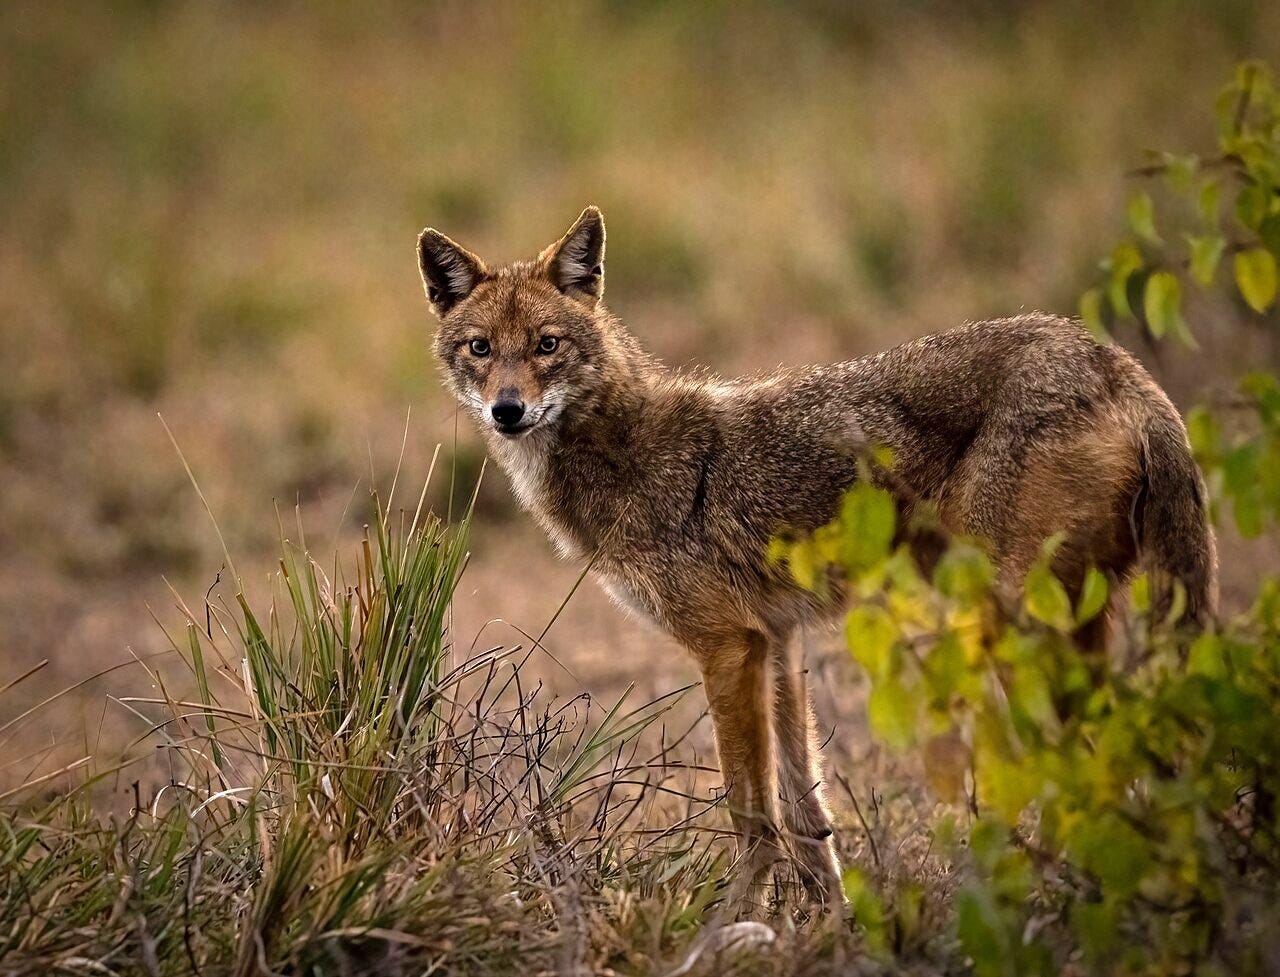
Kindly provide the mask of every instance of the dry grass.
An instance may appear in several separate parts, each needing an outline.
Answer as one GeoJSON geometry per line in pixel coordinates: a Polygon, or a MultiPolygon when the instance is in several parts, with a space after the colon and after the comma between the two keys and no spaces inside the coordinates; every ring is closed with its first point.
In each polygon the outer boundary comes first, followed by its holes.
{"type": "MultiPolygon", "coordinates": [[[[449,526],[420,508],[377,519],[356,549],[355,563],[323,569],[302,545],[284,541],[270,605],[255,613],[226,557],[236,601],[179,607],[186,625],[166,635],[172,654],[140,662],[157,693],[116,699],[143,731],[118,759],[91,754],[5,797],[0,817],[0,967],[5,971],[125,974],[398,973],[784,973],[801,961],[813,973],[887,959],[888,947],[866,944],[851,924],[783,907],[769,924],[738,924],[724,896],[732,865],[723,816],[685,731],[667,725],[686,688],[637,705],[629,692],[603,709],[585,691],[567,698],[550,695],[524,673],[542,642],[477,650],[453,645],[449,607],[465,566],[468,522],[449,526]],[[102,788],[123,785],[131,800],[126,814],[102,814],[102,788]],[[156,752],[168,782],[146,789],[133,771],[153,764],[156,752]]],[[[903,934],[892,951],[922,966],[955,952],[939,915],[950,892],[927,851],[906,851],[884,828],[884,798],[873,791],[861,826],[877,886],[920,902],[920,930],[903,934]]],[[[797,891],[776,893],[794,908],[797,891]]]]}

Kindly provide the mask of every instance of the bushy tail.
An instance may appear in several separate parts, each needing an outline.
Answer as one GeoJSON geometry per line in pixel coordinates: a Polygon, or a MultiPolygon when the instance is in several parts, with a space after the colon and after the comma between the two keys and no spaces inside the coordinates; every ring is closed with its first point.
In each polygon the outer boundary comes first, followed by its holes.
{"type": "Polygon", "coordinates": [[[1149,414],[1143,428],[1143,464],[1144,484],[1134,511],[1142,558],[1152,584],[1153,609],[1167,609],[1177,580],[1185,590],[1188,610],[1182,620],[1203,627],[1216,616],[1218,598],[1216,545],[1207,510],[1205,485],[1192,456],[1184,426],[1172,406],[1167,404],[1149,414]]]}

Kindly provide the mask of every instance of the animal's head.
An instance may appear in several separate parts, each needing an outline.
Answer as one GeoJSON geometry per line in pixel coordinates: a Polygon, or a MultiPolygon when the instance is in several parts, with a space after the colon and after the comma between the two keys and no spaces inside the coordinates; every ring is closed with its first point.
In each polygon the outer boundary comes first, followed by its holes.
{"type": "Polygon", "coordinates": [[[618,359],[620,329],[600,305],[604,284],[605,227],[600,210],[589,206],[558,242],[548,247],[536,259],[491,269],[478,257],[433,228],[424,229],[418,241],[419,264],[429,304],[440,322],[434,346],[450,387],[481,424],[509,439],[521,438],[538,429],[547,429],[591,399],[618,359]]]}

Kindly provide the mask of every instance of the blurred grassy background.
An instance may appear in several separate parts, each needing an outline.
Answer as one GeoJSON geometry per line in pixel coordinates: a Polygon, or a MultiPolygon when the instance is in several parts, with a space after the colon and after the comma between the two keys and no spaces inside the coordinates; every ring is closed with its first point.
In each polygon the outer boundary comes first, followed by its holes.
{"type": "MultiPolygon", "coordinates": [[[[603,206],[609,226],[608,302],[663,359],[729,372],[854,355],[970,319],[1036,308],[1070,312],[1119,226],[1128,168],[1151,146],[1204,149],[1213,94],[1243,56],[1280,61],[1280,5],[1258,0],[1049,3],[585,2],[540,4],[12,2],[0,9],[0,578],[0,684],[46,656],[52,667],[5,697],[4,715],[107,664],[164,647],[146,608],[170,618],[163,575],[195,606],[221,566],[220,549],[155,414],[162,413],[184,447],[247,579],[264,583],[276,564],[274,507],[300,506],[322,554],[330,534],[354,535],[370,509],[356,483],[389,485],[409,422],[402,480],[415,495],[436,442],[465,486],[479,469],[480,445],[439,386],[428,352],[429,322],[412,251],[417,230],[432,223],[492,260],[528,256],[556,237],[587,202],[603,206]]],[[[488,478],[456,629],[463,643],[519,640],[490,616],[538,632],[576,578],[510,503],[501,475],[488,478]]],[[[657,693],[691,676],[670,643],[584,588],[555,627],[553,648],[593,691],[609,696],[630,679],[657,693]]],[[[1259,359],[1276,366],[1278,343],[1227,304],[1192,308],[1191,324],[1205,347],[1196,358],[1136,346],[1185,407],[1259,359]]],[[[104,701],[99,690],[27,725],[36,743],[97,734],[104,701]]],[[[1227,581],[1249,577],[1260,554],[1227,546],[1227,581]]]]}

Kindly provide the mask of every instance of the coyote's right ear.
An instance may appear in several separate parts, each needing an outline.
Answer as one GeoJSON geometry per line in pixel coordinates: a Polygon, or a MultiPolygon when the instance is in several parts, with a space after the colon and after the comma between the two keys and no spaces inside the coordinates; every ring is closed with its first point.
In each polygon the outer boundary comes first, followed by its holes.
{"type": "Polygon", "coordinates": [[[476,256],[433,228],[427,228],[421,234],[418,241],[419,266],[428,300],[437,316],[442,317],[473,290],[486,273],[483,262],[476,256]]]}

